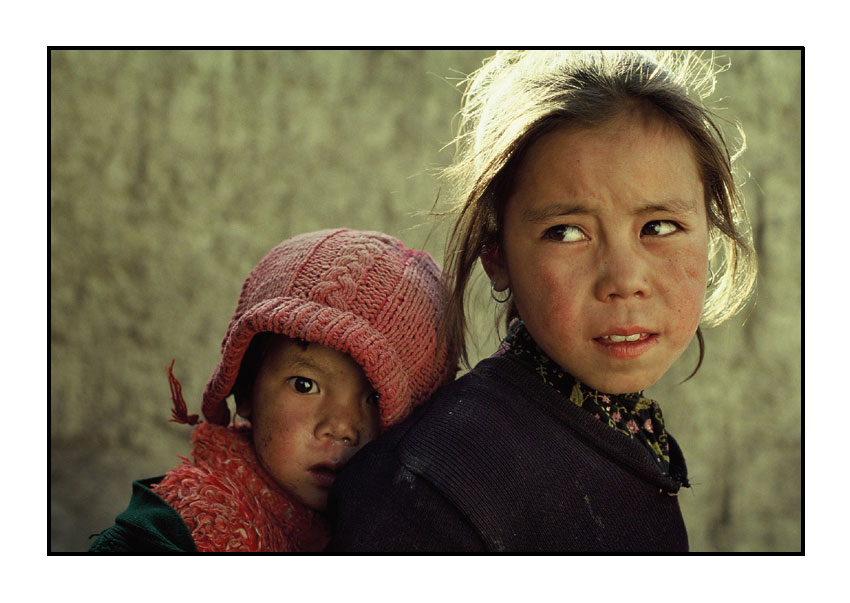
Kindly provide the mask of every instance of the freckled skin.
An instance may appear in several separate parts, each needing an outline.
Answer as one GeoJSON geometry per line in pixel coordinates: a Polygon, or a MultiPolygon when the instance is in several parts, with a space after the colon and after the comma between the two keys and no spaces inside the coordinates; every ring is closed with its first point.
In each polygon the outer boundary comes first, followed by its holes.
{"type": "Polygon", "coordinates": [[[325,511],[327,504],[328,488],[314,479],[309,469],[319,463],[344,464],[363,446],[379,434],[379,409],[369,398],[374,392],[359,366],[348,356],[335,350],[311,343],[305,350],[292,340],[282,337],[274,340],[266,354],[256,377],[251,400],[237,400],[239,414],[252,420],[254,447],[261,464],[280,485],[316,511],[325,511]],[[308,393],[298,391],[293,382],[294,376],[310,380],[312,392],[308,393]]]}
{"type": "Polygon", "coordinates": [[[506,202],[501,248],[482,256],[482,263],[500,291],[510,286],[517,309],[533,338],[555,362],[590,387],[613,394],[641,391],[656,382],[685,350],[697,330],[706,292],[708,229],[701,179],[691,146],[677,129],[656,119],[632,115],[619,116],[601,127],[560,129],[543,136],[529,150],[518,171],[511,195],[506,202]],[[640,327],[656,335],[637,357],[623,358],[607,353],[597,338],[625,326],[640,327]],[[580,211],[546,212],[550,207],[581,207],[580,211]]]}

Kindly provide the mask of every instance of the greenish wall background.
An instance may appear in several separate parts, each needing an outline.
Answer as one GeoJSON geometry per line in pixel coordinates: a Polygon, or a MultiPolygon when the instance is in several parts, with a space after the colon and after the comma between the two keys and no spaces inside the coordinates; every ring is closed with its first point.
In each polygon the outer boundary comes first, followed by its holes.
{"type": "MultiPolygon", "coordinates": [[[[85,551],[89,535],[107,527],[128,502],[131,480],[161,474],[187,452],[189,428],[169,423],[170,397],[164,367],[173,358],[190,410],[197,411],[203,386],[216,364],[219,346],[245,275],[274,244],[299,232],[337,226],[382,230],[432,252],[440,261],[446,229],[420,214],[431,207],[440,189],[432,170],[450,162],[453,118],[461,99],[452,79],[475,69],[490,52],[466,50],[346,51],[139,51],[73,50],[51,52],[51,536],[52,551],[85,551]]],[[[758,297],[737,319],[706,333],[708,355],[697,377],[679,386],[696,360],[693,348],[649,394],[661,400],[669,426],[687,454],[694,487],[680,496],[694,551],[799,551],[801,547],[801,157],[800,112],[802,84],[800,51],[726,51],[734,66],[718,80],[721,115],[742,121],[750,146],[740,164],[749,171],[744,188],[754,225],[761,265],[758,297]]],[[[481,287],[477,359],[494,349],[491,307],[481,287]]]]}

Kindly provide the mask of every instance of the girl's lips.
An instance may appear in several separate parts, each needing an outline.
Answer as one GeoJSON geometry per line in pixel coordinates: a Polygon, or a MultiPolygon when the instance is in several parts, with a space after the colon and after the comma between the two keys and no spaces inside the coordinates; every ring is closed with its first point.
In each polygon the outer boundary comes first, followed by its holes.
{"type": "Polygon", "coordinates": [[[592,339],[598,350],[612,357],[617,358],[625,359],[638,357],[650,349],[658,343],[658,334],[654,333],[649,333],[641,336],[635,341],[615,341],[608,336],[603,336],[592,339]]]}
{"type": "Polygon", "coordinates": [[[324,464],[318,464],[309,468],[308,471],[314,481],[319,487],[329,489],[331,488],[335,480],[337,474],[341,466],[335,466],[324,464]]]}

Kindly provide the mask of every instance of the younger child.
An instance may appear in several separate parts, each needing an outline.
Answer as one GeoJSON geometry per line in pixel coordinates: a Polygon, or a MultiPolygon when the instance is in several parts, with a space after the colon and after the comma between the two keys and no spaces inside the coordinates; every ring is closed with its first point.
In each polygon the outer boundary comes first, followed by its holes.
{"type": "MultiPolygon", "coordinates": [[[[205,389],[202,408],[205,419],[192,433],[193,455],[162,477],[134,482],[130,507],[116,518],[116,524],[100,534],[90,550],[96,552],[244,551],[322,551],[329,538],[324,514],[329,490],[340,468],[362,447],[389,426],[399,422],[457,372],[457,357],[448,346],[438,346],[438,329],[445,301],[444,283],[439,269],[428,253],[406,249],[400,241],[380,233],[340,229],[299,235],[276,246],[252,271],[244,283],[236,310],[222,342],[222,358],[205,389]],[[233,392],[238,414],[251,423],[232,423],[226,399],[233,392]]],[[[176,421],[196,424],[199,417],[187,414],[178,383],[169,370],[176,421]]]]}
{"type": "Polygon", "coordinates": [[[567,551],[628,552],[687,551],[689,541],[675,495],[689,483],[682,451],[665,429],[660,407],[642,393],[662,376],[696,336],[703,348],[698,324],[717,324],[739,309],[753,288],[755,269],[743,203],[736,190],[725,142],[710,115],[688,88],[712,87],[714,74],[689,53],[531,51],[499,53],[471,77],[464,99],[458,161],[451,171],[459,186],[458,216],[446,256],[454,287],[446,315],[447,339],[462,348],[466,323],[464,294],[479,259],[490,279],[492,297],[507,308],[508,335],[499,350],[452,384],[445,386],[413,417],[380,437],[340,474],[330,499],[335,532],[329,551],[567,551]]]}

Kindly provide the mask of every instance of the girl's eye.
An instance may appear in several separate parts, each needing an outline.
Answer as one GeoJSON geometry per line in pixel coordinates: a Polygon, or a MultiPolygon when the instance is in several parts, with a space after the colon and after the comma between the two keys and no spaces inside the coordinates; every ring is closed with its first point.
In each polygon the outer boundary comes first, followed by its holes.
{"type": "Polygon", "coordinates": [[[559,225],[548,228],[543,235],[545,239],[563,242],[578,242],[587,238],[579,227],[571,225],[559,225]]]}
{"type": "Polygon", "coordinates": [[[367,403],[373,406],[378,407],[379,405],[380,396],[377,392],[373,392],[367,399],[367,403]]]}
{"type": "Polygon", "coordinates": [[[319,393],[319,388],[317,383],[311,379],[299,376],[288,378],[287,381],[296,391],[303,394],[315,394],[319,393]]]}
{"type": "Polygon", "coordinates": [[[676,222],[665,220],[655,220],[644,225],[641,231],[641,236],[664,236],[682,229],[676,222]]]}

